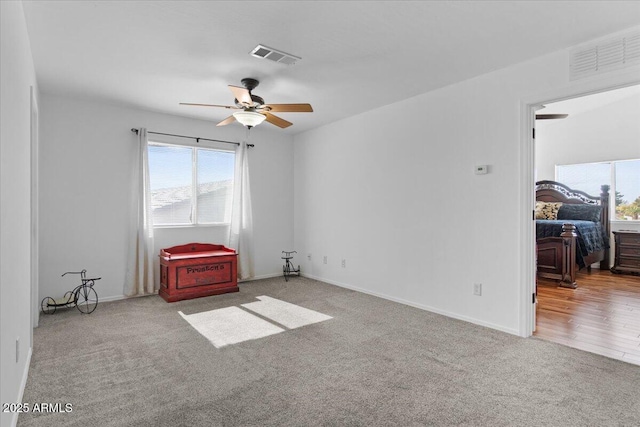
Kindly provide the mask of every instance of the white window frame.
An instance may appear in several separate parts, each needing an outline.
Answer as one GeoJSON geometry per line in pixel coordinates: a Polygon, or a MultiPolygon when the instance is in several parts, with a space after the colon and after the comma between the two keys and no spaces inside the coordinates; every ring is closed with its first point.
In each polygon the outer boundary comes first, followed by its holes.
{"type": "Polygon", "coordinates": [[[640,159],[625,159],[621,160],[616,160],[597,162],[573,163],[571,164],[555,165],[555,180],[558,181],[558,168],[565,166],[583,165],[594,164],[610,164],[610,178],[609,201],[609,217],[611,223],[639,223],[640,220],[620,220],[616,219],[616,206],[615,202],[616,194],[616,163],[631,161],[639,161],[640,159]]]}
{"type": "Polygon", "coordinates": [[[161,146],[185,148],[191,149],[192,176],[191,181],[192,192],[191,197],[192,202],[190,215],[191,219],[191,223],[159,224],[158,225],[154,224],[153,228],[185,228],[208,227],[228,227],[231,222],[222,222],[198,223],[197,212],[197,150],[225,152],[228,153],[235,154],[235,150],[223,149],[224,148],[205,147],[187,144],[166,143],[154,140],[148,140],[148,146],[161,146]]]}

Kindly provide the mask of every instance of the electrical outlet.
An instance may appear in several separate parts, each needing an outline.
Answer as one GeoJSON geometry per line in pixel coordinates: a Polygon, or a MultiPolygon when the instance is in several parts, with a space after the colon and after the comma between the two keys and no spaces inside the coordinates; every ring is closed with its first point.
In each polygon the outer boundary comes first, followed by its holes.
{"type": "Polygon", "coordinates": [[[323,258],[323,264],[327,264],[327,257],[326,254],[323,258]]]}
{"type": "Polygon", "coordinates": [[[482,294],[482,284],[480,283],[475,283],[473,289],[473,294],[477,296],[481,296],[482,294]]]}
{"type": "Polygon", "coordinates": [[[342,259],[341,264],[342,268],[346,268],[346,260],[344,259],[342,259]]]}
{"type": "Polygon", "coordinates": [[[312,254],[310,253],[309,252],[307,256],[309,261],[311,261],[312,257],[312,254]]]}

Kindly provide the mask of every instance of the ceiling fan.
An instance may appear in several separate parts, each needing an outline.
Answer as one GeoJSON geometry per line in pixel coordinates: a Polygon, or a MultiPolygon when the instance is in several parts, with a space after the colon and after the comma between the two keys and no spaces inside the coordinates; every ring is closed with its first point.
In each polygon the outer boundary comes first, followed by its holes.
{"type": "Polygon", "coordinates": [[[538,114],[535,116],[536,120],[540,120],[559,119],[563,119],[569,116],[567,115],[569,114],[538,114]]]}
{"type": "Polygon", "coordinates": [[[287,128],[293,124],[271,113],[273,112],[314,112],[310,104],[265,104],[264,99],[251,93],[259,84],[258,80],[251,78],[245,78],[240,81],[244,87],[240,87],[231,85],[228,86],[235,98],[235,106],[206,104],[188,103],[179,103],[182,105],[212,107],[217,107],[235,110],[239,110],[217,124],[217,126],[223,126],[237,121],[250,128],[266,121],[281,128],[287,128]]]}

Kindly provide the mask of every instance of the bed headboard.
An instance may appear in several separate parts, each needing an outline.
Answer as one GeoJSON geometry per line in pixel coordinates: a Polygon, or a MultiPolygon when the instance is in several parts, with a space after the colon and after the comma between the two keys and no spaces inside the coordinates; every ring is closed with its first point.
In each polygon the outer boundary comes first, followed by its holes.
{"type": "Polygon", "coordinates": [[[559,182],[546,180],[536,182],[536,201],[556,202],[560,202],[568,204],[581,204],[598,205],[602,206],[601,222],[606,235],[610,236],[609,207],[609,185],[601,185],[601,196],[592,196],[584,192],[578,190],[574,190],[559,182]]]}

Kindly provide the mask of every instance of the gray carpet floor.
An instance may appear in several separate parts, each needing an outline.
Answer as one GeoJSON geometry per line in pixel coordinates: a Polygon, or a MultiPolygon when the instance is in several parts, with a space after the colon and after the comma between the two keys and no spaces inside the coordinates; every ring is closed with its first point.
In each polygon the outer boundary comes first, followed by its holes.
{"type": "Polygon", "coordinates": [[[241,292],[168,304],[159,297],[152,296],[100,304],[92,315],[82,315],[75,309],[61,310],[50,316],[41,316],[41,326],[35,330],[33,354],[23,402],[73,403],[72,412],[20,414],[18,426],[424,426],[640,426],[640,367],[534,338],[525,339],[298,276],[285,282],[281,277],[240,284],[241,292]],[[333,319],[218,349],[197,332],[178,313],[190,314],[252,302],[262,294],[329,315],[333,319]]]}

